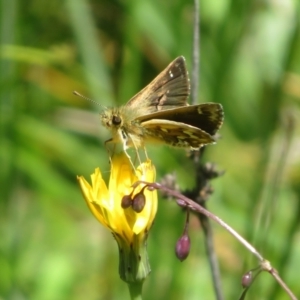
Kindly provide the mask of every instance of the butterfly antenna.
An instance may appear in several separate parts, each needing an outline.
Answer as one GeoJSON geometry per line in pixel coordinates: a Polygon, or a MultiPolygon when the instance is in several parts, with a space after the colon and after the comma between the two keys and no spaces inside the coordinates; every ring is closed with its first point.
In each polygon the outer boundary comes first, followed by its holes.
{"type": "Polygon", "coordinates": [[[103,106],[99,103],[94,100],[91,99],[85,96],[84,96],[78,92],[77,91],[73,91],[73,94],[80,97],[84,99],[100,106],[103,108],[103,106]]]}

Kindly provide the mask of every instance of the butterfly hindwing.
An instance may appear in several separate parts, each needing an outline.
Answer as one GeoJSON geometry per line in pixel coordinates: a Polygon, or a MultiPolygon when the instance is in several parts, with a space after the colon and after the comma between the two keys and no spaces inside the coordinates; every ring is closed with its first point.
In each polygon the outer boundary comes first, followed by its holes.
{"type": "Polygon", "coordinates": [[[198,128],[182,123],[167,120],[154,119],[147,121],[142,123],[146,137],[145,142],[161,142],[169,145],[175,147],[182,147],[186,148],[199,149],[201,146],[215,142],[215,139],[211,135],[204,131],[198,128]]]}
{"type": "Polygon", "coordinates": [[[204,104],[175,108],[169,110],[165,110],[141,116],[136,119],[143,124],[146,121],[154,119],[167,120],[182,123],[196,127],[210,134],[210,135],[214,135],[221,126],[224,119],[224,115],[222,105],[217,103],[204,103],[204,104]]]}

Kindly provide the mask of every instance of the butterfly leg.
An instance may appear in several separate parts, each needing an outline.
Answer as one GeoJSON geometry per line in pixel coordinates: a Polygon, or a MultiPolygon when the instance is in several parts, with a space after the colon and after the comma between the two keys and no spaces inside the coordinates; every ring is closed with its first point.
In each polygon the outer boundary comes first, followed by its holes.
{"type": "MultiPolygon", "coordinates": [[[[111,159],[115,151],[116,145],[113,141],[113,139],[108,139],[110,140],[105,141],[105,147],[107,151],[109,156],[109,161],[111,165],[112,160],[113,159],[111,159]],[[112,152],[110,148],[109,150],[108,144],[113,144],[113,150],[112,152]]],[[[126,150],[126,143],[123,143],[123,150],[126,156],[127,156],[134,171],[136,171],[136,168],[135,168],[130,156],[126,150]]]]}
{"type": "Polygon", "coordinates": [[[146,160],[150,160],[149,159],[146,148],[144,145],[143,147],[146,159],[146,160]]]}
{"type": "Polygon", "coordinates": [[[127,156],[134,171],[136,171],[136,169],[133,163],[131,158],[126,149],[126,145],[124,143],[123,145],[123,150],[126,155],[127,156]]]}
{"type": "MultiPolygon", "coordinates": [[[[139,156],[138,148],[135,143],[134,140],[130,134],[128,134],[128,136],[131,140],[133,146],[135,150],[139,165],[141,165],[142,162],[141,161],[140,154],[139,156]]],[[[125,148],[124,151],[126,151],[125,148]]]]}
{"type": "MultiPolygon", "coordinates": [[[[111,165],[111,158],[113,154],[115,149],[113,149],[113,151],[111,152],[108,146],[108,142],[109,143],[111,144],[113,140],[114,139],[108,139],[110,140],[106,140],[105,143],[105,147],[107,151],[109,158],[109,162],[111,165]]],[[[115,148],[115,144],[114,147],[115,148]]]]}

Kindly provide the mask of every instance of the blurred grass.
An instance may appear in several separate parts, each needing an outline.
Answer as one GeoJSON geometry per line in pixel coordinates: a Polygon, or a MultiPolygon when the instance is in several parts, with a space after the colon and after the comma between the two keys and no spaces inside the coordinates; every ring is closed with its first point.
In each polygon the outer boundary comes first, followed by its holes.
{"type": "MultiPolygon", "coordinates": [[[[189,69],[191,65],[193,3],[181,0],[161,2],[157,0],[129,1],[33,1],[1,1],[0,67],[0,231],[0,298],[8,299],[125,299],[128,294],[127,287],[119,278],[117,248],[109,232],[105,231],[93,218],[85,205],[76,182],[76,175],[88,176],[98,166],[108,174],[109,166],[103,143],[109,136],[98,120],[99,107],[72,95],[74,89],[106,105],[123,104],[152,79],[176,56],[185,55],[189,69]]],[[[299,1],[218,1],[201,1],[201,75],[200,102],[213,101],[222,103],[225,111],[225,123],[221,131],[222,139],[215,145],[207,148],[205,159],[216,162],[220,168],[226,170],[225,175],[214,182],[215,192],[209,203],[209,208],[252,242],[272,263],[296,295],[300,295],[297,272],[300,267],[300,247],[299,232],[300,208],[299,135],[300,66],[299,1]]],[[[145,299],[214,299],[208,266],[202,245],[203,238],[196,220],[192,221],[192,247],[190,257],[183,263],[178,262],[173,255],[176,241],[183,229],[184,217],[174,203],[161,200],[156,221],[149,239],[149,254],[153,272],[146,282],[144,290],[145,299]]],[[[236,299],[241,292],[240,282],[242,274],[257,265],[253,257],[223,230],[214,225],[217,254],[220,262],[225,299],[236,299]]],[[[181,186],[188,187],[192,184],[191,167],[183,151],[150,147],[148,152],[158,169],[158,180],[168,172],[176,172],[181,186]]],[[[289,299],[272,278],[265,273],[254,285],[249,299],[289,299]]]]}

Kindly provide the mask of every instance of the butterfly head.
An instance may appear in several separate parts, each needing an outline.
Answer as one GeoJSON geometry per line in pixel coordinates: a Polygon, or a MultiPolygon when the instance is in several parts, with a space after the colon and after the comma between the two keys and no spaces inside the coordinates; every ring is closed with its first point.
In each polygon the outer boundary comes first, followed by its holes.
{"type": "Polygon", "coordinates": [[[107,109],[101,113],[100,116],[103,126],[111,130],[116,129],[116,130],[123,126],[123,120],[120,114],[119,110],[113,109],[107,109]]]}

